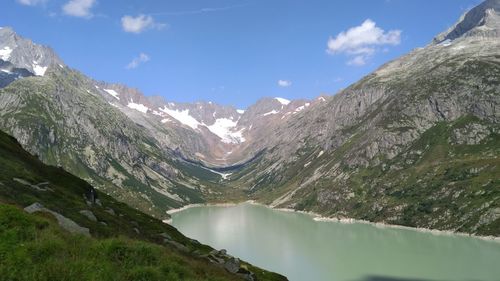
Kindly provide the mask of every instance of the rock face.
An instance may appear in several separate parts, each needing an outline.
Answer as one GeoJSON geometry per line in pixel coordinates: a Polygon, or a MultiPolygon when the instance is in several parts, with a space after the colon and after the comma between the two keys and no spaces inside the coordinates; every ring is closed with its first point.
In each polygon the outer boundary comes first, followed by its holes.
{"type": "Polygon", "coordinates": [[[30,40],[19,37],[10,27],[0,28],[0,59],[4,61],[8,61],[16,67],[19,68],[25,69],[34,74],[43,77],[48,68],[55,67],[64,67],[64,63],[60,60],[53,50],[48,47],[35,44],[30,40]]]}
{"type": "Polygon", "coordinates": [[[464,16],[453,29],[438,36],[434,43],[386,64],[373,73],[334,96],[312,108],[305,114],[298,115],[273,127],[269,134],[255,141],[255,145],[263,144],[266,152],[231,176],[233,186],[243,187],[258,200],[275,206],[312,211],[329,216],[342,218],[347,217],[420,227],[499,235],[498,220],[491,211],[500,206],[499,160],[500,142],[498,133],[500,118],[500,38],[497,34],[498,1],[487,1],[464,16]]]}
{"type": "Polygon", "coordinates": [[[461,18],[458,23],[445,32],[439,35],[434,39],[434,43],[438,44],[447,41],[447,43],[461,37],[469,37],[496,38],[500,37],[500,0],[488,0],[464,14],[461,18]]]}

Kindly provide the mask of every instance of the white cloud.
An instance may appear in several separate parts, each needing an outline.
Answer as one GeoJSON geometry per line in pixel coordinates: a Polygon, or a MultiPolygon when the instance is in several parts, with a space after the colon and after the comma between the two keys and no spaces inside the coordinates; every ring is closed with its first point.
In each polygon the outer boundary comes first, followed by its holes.
{"type": "Polygon", "coordinates": [[[17,2],[23,5],[31,6],[35,6],[39,4],[43,4],[47,1],[45,0],[17,0],[17,2]]]}
{"type": "Polygon", "coordinates": [[[401,40],[401,30],[395,30],[385,31],[379,27],[377,27],[375,22],[367,18],[360,26],[353,27],[340,33],[334,38],[330,37],[327,44],[327,52],[330,54],[346,54],[349,56],[355,56],[346,63],[349,65],[354,65],[358,66],[366,64],[366,62],[373,54],[379,50],[379,47],[386,45],[399,45],[401,40]]]}
{"type": "Polygon", "coordinates": [[[152,16],[140,14],[136,17],[126,15],[121,18],[122,27],[125,32],[136,33],[137,34],[149,29],[162,29],[168,26],[167,24],[155,22],[152,16]]]}
{"type": "Polygon", "coordinates": [[[283,87],[287,87],[291,86],[292,82],[288,80],[278,80],[278,86],[283,87]]]}
{"type": "Polygon", "coordinates": [[[126,67],[126,69],[133,69],[137,68],[140,64],[147,62],[151,59],[150,58],[147,54],[144,53],[140,53],[138,57],[134,58],[126,67]]]}
{"type": "Polygon", "coordinates": [[[70,0],[70,1],[63,5],[62,9],[64,14],[71,16],[86,18],[89,18],[93,16],[91,10],[93,6],[96,2],[96,0],[70,0]]]}
{"type": "Polygon", "coordinates": [[[358,55],[351,59],[347,62],[347,65],[356,66],[362,66],[366,64],[366,61],[367,57],[363,55],[358,55]]]}

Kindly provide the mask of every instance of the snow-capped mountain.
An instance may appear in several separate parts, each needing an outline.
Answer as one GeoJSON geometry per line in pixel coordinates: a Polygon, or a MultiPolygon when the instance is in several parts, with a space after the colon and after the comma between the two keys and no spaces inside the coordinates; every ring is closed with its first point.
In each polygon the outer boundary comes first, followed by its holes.
{"type": "Polygon", "coordinates": [[[7,61],[11,63],[15,67],[25,69],[38,76],[43,76],[49,67],[54,66],[64,67],[64,63],[58,57],[51,48],[33,43],[32,41],[19,36],[9,27],[0,27],[0,60],[7,61]]]}
{"type": "Polygon", "coordinates": [[[274,126],[303,111],[318,102],[325,101],[325,96],[312,101],[302,100],[291,101],[278,97],[261,99],[247,109],[238,109],[232,106],[226,106],[204,101],[192,103],[183,103],[168,101],[164,98],[159,96],[147,97],[138,90],[129,88],[123,85],[99,82],[94,85],[96,91],[102,95],[111,105],[119,109],[137,122],[156,131],[158,125],[168,129],[183,129],[191,131],[197,139],[196,149],[187,145],[185,141],[181,143],[168,143],[168,145],[178,148],[183,155],[193,161],[200,161],[209,166],[226,166],[246,161],[255,155],[256,151],[251,148],[251,140],[262,134],[266,134],[274,126]],[[149,122],[157,122],[156,126],[151,127],[149,122]]]}

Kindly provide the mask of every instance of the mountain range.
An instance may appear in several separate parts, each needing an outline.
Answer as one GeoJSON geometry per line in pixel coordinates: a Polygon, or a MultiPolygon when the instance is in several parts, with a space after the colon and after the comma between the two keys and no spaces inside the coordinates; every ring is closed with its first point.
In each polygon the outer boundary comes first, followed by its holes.
{"type": "Polygon", "coordinates": [[[500,0],[488,0],[464,14],[454,26],[434,38],[428,45],[387,63],[349,87],[332,96],[323,95],[311,100],[288,100],[277,97],[264,98],[244,110],[211,102],[179,103],[145,95],[127,86],[97,81],[66,65],[50,48],[38,45],[17,35],[10,27],[0,30],[0,129],[12,135],[31,153],[47,164],[60,166],[113,197],[158,218],[167,218],[166,210],[196,203],[255,200],[273,207],[315,212],[327,217],[356,219],[485,235],[500,235],[500,113],[500,0]]]}

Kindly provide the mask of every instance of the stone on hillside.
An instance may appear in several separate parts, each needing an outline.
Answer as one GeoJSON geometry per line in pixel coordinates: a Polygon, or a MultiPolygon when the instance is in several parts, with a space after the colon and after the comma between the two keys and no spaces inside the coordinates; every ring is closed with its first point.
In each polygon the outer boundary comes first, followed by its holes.
{"type": "Polygon", "coordinates": [[[90,237],[90,233],[88,228],[82,227],[80,226],[72,220],[56,212],[46,208],[40,203],[36,202],[31,205],[24,208],[25,211],[29,213],[42,212],[46,212],[51,214],[57,219],[58,223],[62,228],[71,233],[84,235],[90,237]]]}
{"type": "Polygon", "coordinates": [[[86,217],[90,220],[94,222],[97,222],[98,221],[96,217],[95,216],[92,211],[88,210],[81,210],[79,213],[86,217]]]}
{"type": "Polygon", "coordinates": [[[45,210],[44,206],[41,204],[37,202],[36,202],[24,208],[25,211],[31,214],[35,212],[41,211],[45,210]]]}
{"type": "Polygon", "coordinates": [[[189,249],[187,247],[180,243],[176,241],[171,240],[167,242],[169,244],[176,248],[178,250],[182,252],[188,253],[189,251],[189,249]]]}
{"type": "Polygon", "coordinates": [[[110,214],[114,216],[116,215],[115,211],[113,209],[109,208],[108,207],[105,211],[110,214]]]}
{"type": "Polygon", "coordinates": [[[160,236],[167,240],[172,240],[171,236],[164,232],[165,233],[160,233],[159,236],[160,236]]]}
{"type": "Polygon", "coordinates": [[[224,267],[227,271],[232,273],[236,273],[239,271],[240,267],[240,262],[238,258],[230,258],[224,263],[224,267]]]}

